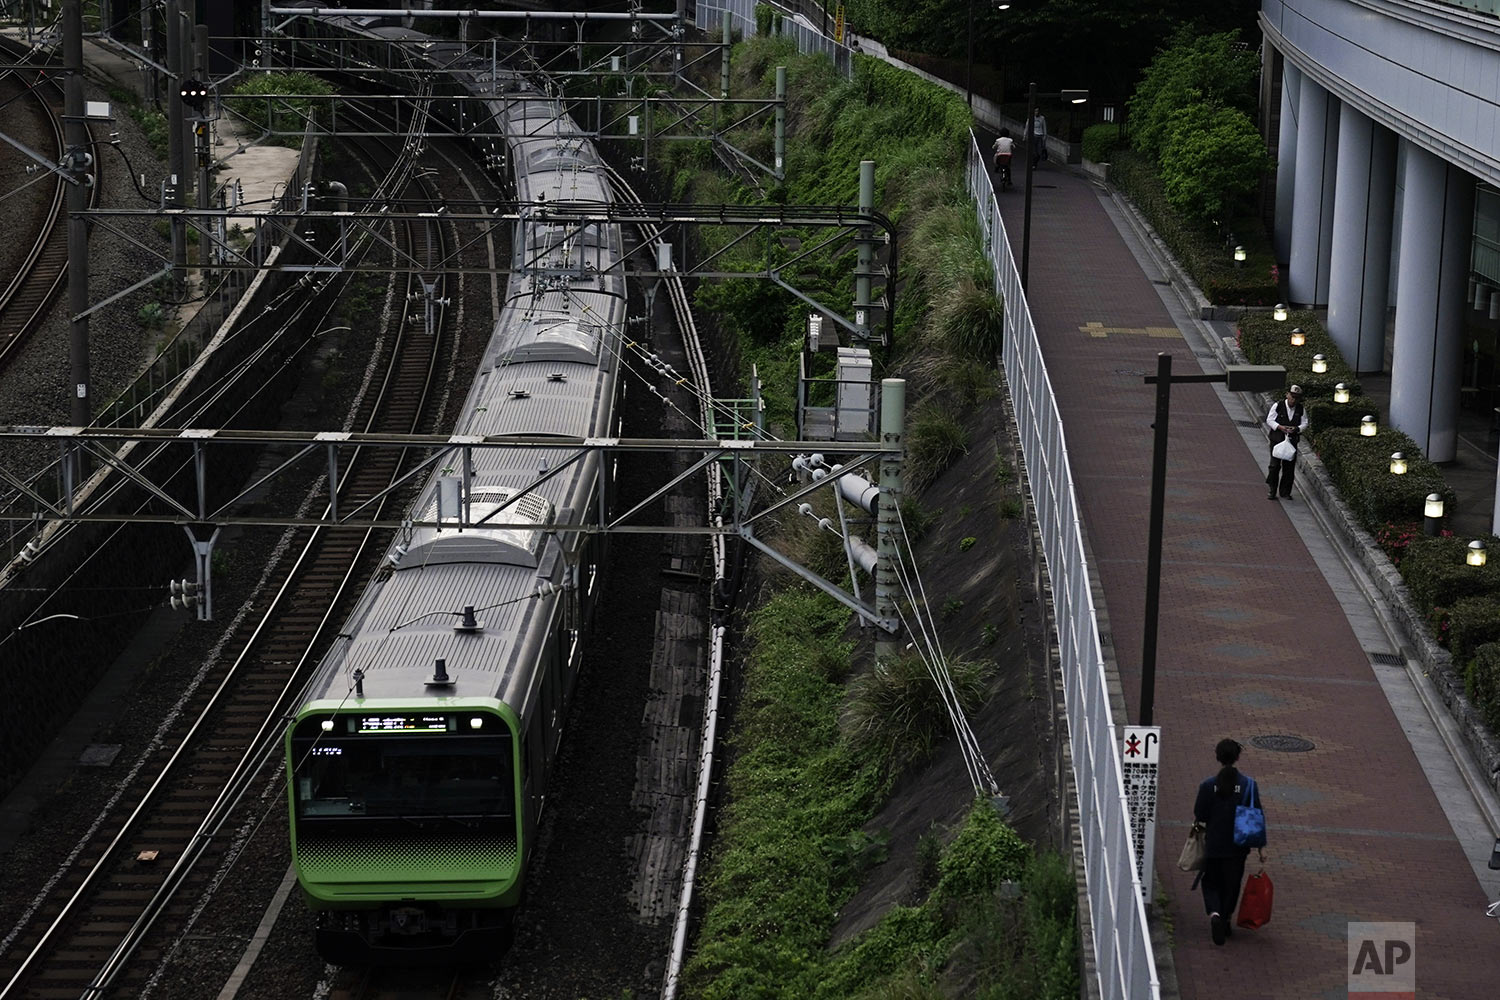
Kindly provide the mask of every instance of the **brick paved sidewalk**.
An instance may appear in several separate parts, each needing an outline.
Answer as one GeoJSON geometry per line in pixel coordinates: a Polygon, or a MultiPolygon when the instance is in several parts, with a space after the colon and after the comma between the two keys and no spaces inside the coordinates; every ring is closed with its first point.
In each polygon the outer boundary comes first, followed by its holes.
{"type": "MultiPolygon", "coordinates": [[[[1171,922],[1177,973],[1183,998],[1327,998],[1347,996],[1347,922],[1414,922],[1418,997],[1464,1000],[1500,996],[1500,926],[1483,915],[1485,896],[1339,602],[1280,504],[1266,501],[1264,456],[1250,454],[1211,386],[1173,386],[1154,720],[1164,728],[1156,870],[1168,900],[1160,915],[1171,922]],[[1247,746],[1240,767],[1260,782],[1270,831],[1265,867],[1275,881],[1273,922],[1258,931],[1239,930],[1222,948],[1212,944],[1200,896],[1175,866],[1199,781],[1216,770],[1212,746],[1227,735],[1247,746]],[[1276,733],[1300,736],[1316,746],[1307,753],[1258,750],[1251,739],[1276,733]]],[[[1174,372],[1198,372],[1198,364],[1146,274],[1112,224],[1093,182],[1052,164],[1034,177],[1029,299],[1063,420],[1079,502],[1101,582],[1132,722],[1138,708],[1155,389],[1143,383],[1161,350],[1173,353],[1174,372]]],[[[1024,196],[1019,189],[1001,195],[1002,214],[1018,255],[1024,196]]]]}

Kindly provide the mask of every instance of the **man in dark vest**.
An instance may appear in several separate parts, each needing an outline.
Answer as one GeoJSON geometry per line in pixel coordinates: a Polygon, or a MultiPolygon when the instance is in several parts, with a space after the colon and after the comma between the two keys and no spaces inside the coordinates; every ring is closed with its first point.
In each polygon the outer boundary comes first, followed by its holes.
{"type": "Polygon", "coordinates": [[[1309,421],[1303,402],[1303,389],[1294,383],[1288,388],[1286,398],[1272,406],[1265,420],[1269,432],[1269,441],[1272,448],[1267,477],[1268,499],[1274,501],[1290,497],[1294,480],[1296,460],[1295,449],[1290,458],[1280,458],[1275,453],[1277,446],[1287,440],[1293,449],[1297,447],[1301,434],[1308,429],[1309,421]]]}

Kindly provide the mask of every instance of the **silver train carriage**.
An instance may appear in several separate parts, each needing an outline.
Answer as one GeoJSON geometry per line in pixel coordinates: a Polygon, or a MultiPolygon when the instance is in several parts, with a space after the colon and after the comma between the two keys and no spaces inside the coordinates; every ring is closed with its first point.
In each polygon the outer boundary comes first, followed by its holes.
{"type": "MultiPolygon", "coordinates": [[[[598,457],[568,448],[473,448],[467,470],[452,463],[426,482],[411,517],[442,526],[412,529],[394,543],[330,652],[320,662],[285,737],[292,854],[303,896],[319,914],[318,949],[334,962],[407,961],[422,952],[443,960],[483,957],[501,945],[521,890],[579,662],[579,638],[599,590],[602,535],[540,528],[597,520],[605,470],[598,457]]],[[[507,298],[453,432],[456,436],[606,436],[613,434],[620,342],[627,315],[621,236],[617,225],[568,226],[551,222],[541,206],[515,229],[507,298]]],[[[519,201],[548,206],[607,203],[614,197],[593,146],[555,102],[515,81],[494,89],[476,62],[455,75],[490,98],[484,103],[505,138],[519,201]]]]}

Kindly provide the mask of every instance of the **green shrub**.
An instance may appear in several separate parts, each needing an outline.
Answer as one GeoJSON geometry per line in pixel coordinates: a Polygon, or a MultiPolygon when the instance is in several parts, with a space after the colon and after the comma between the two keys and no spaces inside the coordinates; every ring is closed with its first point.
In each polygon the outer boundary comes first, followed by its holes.
{"type": "Polygon", "coordinates": [[[989,896],[1005,881],[1019,881],[1032,854],[1030,846],[1004,823],[990,802],[981,799],[971,810],[966,822],[946,851],[939,865],[940,875],[937,893],[948,900],[972,896],[989,896]]]}
{"type": "Polygon", "coordinates": [[[1491,730],[1500,733],[1500,643],[1488,643],[1477,647],[1473,661],[1465,669],[1465,684],[1468,697],[1491,730]]]}
{"type": "Polygon", "coordinates": [[[1259,186],[1262,175],[1272,166],[1252,117],[1240,110],[1196,102],[1176,110],[1170,118],[1160,168],[1164,191],[1171,206],[1200,221],[1217,223],[1251,207],[1249,203],[1259,186]]]}
{"type": "Polygon", "coordinates": [[[1367,438],[1351,427],[1335,427],[1316,432],[1313,437],[1313,447],[1358,523],[1368,531],[1375,532],[1388,525],[1408,523],[1422,518],[1425,499],[1430,493],[1439,493],[1452,510],[1456,495],[1443,479],[1440,470],[1427,459],[1409,436],[1391,429],[1382,429],[1374,436],[1367,438]],[[1390,455],[1397,451],[1405,453],[1408,473],[1397,476],[1389,471],[1390,455]]]}
{"type": "Polygon", "coordinates": [[[273,131],[279,133],[272,141],[279,145],[295,148],[301,146],[303,133],[311,122],[326,124],[330,119],[328,102],[302,98],[284,98],[269,96],[280,94],[327,95],[335,92],[324,79],[296,71],[252,75],[237,85],[232,93],[223,99],[226,110],[245,120],[249,125],[260,132],[273,131]]]}
{"type": "Polygon", "coordinates": [[[1412,542],[1422,535],[1422,524],[1419,520],[1388,523],[1376,529],[1374,533],[1377,544],[1399,571],[1406,552],[1412,542]]]}
{"type": "Polygon", "coordinates": [[[979,286],[965,278],[937,304],[935,317],[941,338],[949,354],[958,359],[978,361],[992,366],[999,359],[1003,343],[1004,313],[1001,301],[987,285],[979,286]]]}
{"type": "Polygon", "coordinates": [[[1031,959],[1024,967],[1032,970],[1038,981],[1026,995],[1051,1000],[1065,1000],[1079,995],[1076,928],[1077,887],[1072,870],[1061,855],[1048,852],[1035,855],[1028,864],[1023,882],[1026,933],[1031,959]]]}
{"type": "MultiPolygon", "coordinates": [[[[1449,647],[1456,663],[1465,663],[1481,645],[1500,641],[1500,595],[1488,594],[1479,596],[1464,598],[1455,601],[1449,612],[1449,647]]],[[[1472,571],[1476,568],[1464,566],[1472,571]]]]}
{"type": "Polygon", "coordinates": [[[1420,608],[1452,608],[1461,598],[1500,593],[1500,566],[1470,567],[1465,561],[1467,541],[1453,536],[1415,538],[1408,548],[1402,566],[1404,580],[1420,608]]]}
{"type": "Polygon", "coordinates": [[[942,841],[936,829],[931,829],[918,839],[915,852],[916,862],[916,883],[922,891],[928,891],[937,885],[940,875],[939,865],[943,851],[942,841]]]}
{"type": "Polygon", "coordinates": [[[1084,130],[1082,138],[1082,154],[1085,160],[1098,163],[1109,162],[1116,148],[1122,141],[1120,126],[1114,123],[1100,123],[1088,127],[1084,130]]]}
{"type": "Polygon", "coordinates": [[[1143,156],[1122,146],[1114,150],[1109,180],[1134,203],[1201,290],[1213,303],[1239,305],[1270,305],[1278,301],[1279,293],[1275,252],[1258,219],[1251,217],[1232,220],[1224,233],[1215,232],[1211,226],[1190,218],[1170,205],[1156,166],[1143,156]],[[1235,268],[1231,253],[1233,244],[1244,245],[1249,256],[1244,266],[1235,268]]]}
{"type": "Polygon", "coordinates": [[[1144,72],[1127,106],[1131,125],[1130,137],[1133,148],[1154,161],[1162,159],[1171,138],[1171,119],[1177,111],[1192,104],[1206,104],[1216,107],[1254,109],[1256,96],[1254,84],[1260,65],[1255,53],[1239,44],[1237,31],[1195,37],[1190,28],[1184,28],[1158,53],[1144,72]]]}
{"type": "MultiPolygon", "coordinates": [[[[1331,399],[1336,385],[1342,382],[1353,395],[1360,395],[1362,388],[1355,373],[1344,360],[1336,344],[1313,312],[1299,310],[1290,312],[1286,321],[1275,321],[1269,312],[1246,313],[1239,321],[1239,347],[1251,363],[1281,365],[1287,369],[1288,382],[1301,385],[1308,400],[1331,399]],[[1306,343],[1298,348],[1290,343],[1290,332],[1299,326],[1304,332],[1306,343]],[[1327,372],[1315,374],[1311,369],[1314,357],[1322,353],[1327,364],[1327,372]]],[[[1371,411],[1367,409],[1360,412],[1359,416],[1371,411]]]]}
{"type": "Polygon", "coordinates": [[[775,8],[765,4],[758,4],[754,7],[754,11],[758,34],[763,35],[775,34],[779,32],[783,14],[775,8]]]}

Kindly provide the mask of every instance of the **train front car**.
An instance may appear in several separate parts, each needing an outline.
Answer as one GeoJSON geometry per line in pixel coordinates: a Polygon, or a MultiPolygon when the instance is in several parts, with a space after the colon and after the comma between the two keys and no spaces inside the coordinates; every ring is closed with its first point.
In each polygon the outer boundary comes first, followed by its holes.
{"type": "MultiPolygon", "coordinates": [[[[286,738],[293,860],[305,898],[318,915],[317,949],[329,960],[345,964],[475,961],[493,957],[507,941],[510,914],[518,903],[579,663],[579,634],[599,593],[600,535],[547,529],[548,524],[584,526],[598,518],[604,467],[597,454],[559,448],[473,448],[467,470],[457,458],[424,487],[412,519],[436,525],[413,528],[393,546],[334,647],[320,664],[286,738]]],[[[467,437],[545,436],[598,437],[611,435],[626,301],[618,226],[559,224],[534,215],[517,227],[508,297],[454,432],[467,437]]],[[[606,202],[610,194],[592,147],[553,103],[524,89],[488,102],[507,136],[520,200],[550,204],[606,202]]]]}

